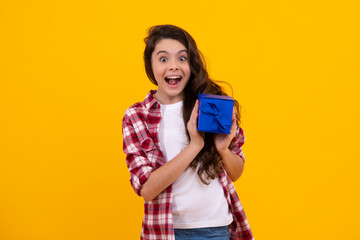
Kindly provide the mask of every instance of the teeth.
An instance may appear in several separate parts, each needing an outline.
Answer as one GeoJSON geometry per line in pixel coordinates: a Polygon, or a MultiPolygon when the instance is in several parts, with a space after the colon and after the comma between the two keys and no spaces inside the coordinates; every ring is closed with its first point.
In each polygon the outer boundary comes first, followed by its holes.
{"type": "Polygon", "coordinates": [[[169,76],[165,78],[169,79],[178,79],[182,77],[179,76],[169,76]]]}

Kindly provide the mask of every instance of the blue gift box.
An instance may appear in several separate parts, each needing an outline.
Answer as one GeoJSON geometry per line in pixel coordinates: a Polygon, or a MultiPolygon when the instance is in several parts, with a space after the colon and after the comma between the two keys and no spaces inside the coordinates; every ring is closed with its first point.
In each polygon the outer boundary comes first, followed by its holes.
{"type": "Polygon", "coordinates": [[[198,126],[198,131],[217,133],[231,134],[230,133],[232,122],[232,116],[234,103],[234,99],[228,96],[213,95],[207,94],[198,94],[199,105],[198,126]]]}

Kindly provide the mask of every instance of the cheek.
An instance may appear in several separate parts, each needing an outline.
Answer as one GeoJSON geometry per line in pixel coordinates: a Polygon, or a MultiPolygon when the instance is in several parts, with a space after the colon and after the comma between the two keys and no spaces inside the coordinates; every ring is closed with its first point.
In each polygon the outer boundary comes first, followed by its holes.
{"type": "Polygon", "coordinates": [[[187,76],[188,74],[189,78],[191,74],[191,70],[189,65],[188,64],[185,71],[187,76]]]}
{"type": "Polygon", "coordinates": [[[158,64],[154,64],[152,67],[153,72],[155,76],[161,74],[162,71],[160,66],[158,64]]]}
{"type": "Polygon", "coordinates": [[[154,68],[152,68],[155,79],[157,83],[161,82],[161,80],[162,80],[165,73],[164,70],[164,68],[160,66],[156,65],[154,66],[152,67],[154,68]]]}

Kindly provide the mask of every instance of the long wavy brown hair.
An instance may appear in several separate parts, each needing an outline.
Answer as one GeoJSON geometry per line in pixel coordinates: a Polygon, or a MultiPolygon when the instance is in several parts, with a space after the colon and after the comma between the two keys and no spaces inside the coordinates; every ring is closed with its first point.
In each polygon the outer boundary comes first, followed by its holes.
{"type": "MultiPolygon", "coordinates": [[[[178,41],[186,47],[188,54],[188,61],[190,66],[191,74],[190,78],[184,90],[183,109],[183,118],[185,126],[189,119],[199,93],[222,95],[227,95],[221,86],[213,80],[209,78],[206,68],[206,64],[203,56],[190,34],[181,28],[173,25],[157,25],[148,29],[147,36],[144,40],[146,45],[145,47],[144,56],[145,67],[146,73],[151,82],[157,85],[152,69],[151,56],[158,42],[163,39],[173,39],[178,41]]],[[[205,145],[189,166],[195,169],[200,162],[199,168],[197,172],[200,179],[204,184],[208,184],[207,179],[214,179],[219,176],[223,170],[223,165],[219,154],[216,149],[214,141],[214,134],[210,133],[205,133],[205,145]]],[[[235,114],[238,125],[240,122],[240,116],[239,105],[237,101],[235,101],[235,114]]],[[[190,136],[187,129],[185,127],[188,140],[190,140],[190,136]]],[[[220,82],[228,84],[222,81],[220,82]]]]}

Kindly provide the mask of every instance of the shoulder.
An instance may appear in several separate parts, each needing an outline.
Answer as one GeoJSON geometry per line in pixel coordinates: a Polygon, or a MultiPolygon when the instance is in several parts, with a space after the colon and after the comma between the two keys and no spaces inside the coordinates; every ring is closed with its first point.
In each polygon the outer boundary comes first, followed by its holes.
{"type": "Polygon", "coordinates": [[[150,91],[146,96],[144,100],[140,102],[138,102],[132,105],[128,108],[125,110],[123,121],[128,120],[132,121],[141,119],[145,119],[146,117],[154,106],[157,101],[153,96],[154,91],[150,91]]]}
{"type": "Polygon", "coordinates": [[[128,108],[126,110],[124,114],[123,121],[124,122],[134,122],[144,118],[145,115],[147,115],[147,111],[143,103],[144,102],[139,102],[132,105],[128,108]]]}
{"type": "Polygon", "coordinates": [[[145,111],[143,102],[138,102],[134,104],[129,107],[125,110],[124,116],[130,116],[137,113],[145,111]]]}
{"type": "Polygon", "coordinates": [[[237,130],[237,136],[240,140],[240,141],[244,143],[245,141],[245,137],[244,130],[240,127],[238,127],[237,130]]]}

